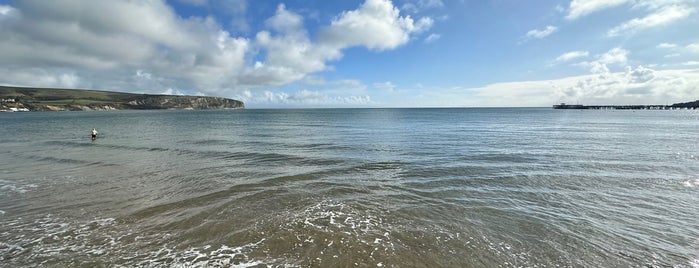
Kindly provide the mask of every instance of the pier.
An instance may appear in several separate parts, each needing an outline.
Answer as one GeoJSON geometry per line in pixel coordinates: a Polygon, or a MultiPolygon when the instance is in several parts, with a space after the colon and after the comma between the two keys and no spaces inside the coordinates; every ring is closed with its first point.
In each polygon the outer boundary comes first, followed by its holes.
{"type": "Polygon", "coordinates": [[[603,110],[670,110],[689,109],[693,110],[695,109],[699,109],[699,103],[695,102],[691,102],[689,103],[678,103],[671,105],[581,105],[579,104],[571,105],[563,103],[557,105],[553,105],[553,109],[580,109],[603,110]]]}

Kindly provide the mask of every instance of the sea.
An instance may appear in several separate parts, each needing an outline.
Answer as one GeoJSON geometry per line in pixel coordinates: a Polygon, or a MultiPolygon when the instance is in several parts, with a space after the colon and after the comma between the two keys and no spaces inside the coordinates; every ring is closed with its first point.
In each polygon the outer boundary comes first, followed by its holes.
{"type": "Polygon", "coordinates": [[[396,108],[392,109],[289,109],[104,111],[0,113],[0,267],[688,267],[699,268],[699,110],[556,110],[549,108],[396,108]],[[97,128],[97,140],[91,140],[90,131],[97,128]]]}

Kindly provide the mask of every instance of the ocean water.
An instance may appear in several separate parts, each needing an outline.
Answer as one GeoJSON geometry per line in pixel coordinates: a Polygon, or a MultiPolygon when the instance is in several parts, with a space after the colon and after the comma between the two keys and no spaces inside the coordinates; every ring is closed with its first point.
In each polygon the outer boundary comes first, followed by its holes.
{"type": "Polygon", "coordinates": [[[545,108],[497,109],[346,109],[60,112],[0,113],[0,267],[507,267],[699,267],[699,111],[652,111],[554,110],[545,108]],[[98,139],[91,142],[89,132],[94,127],[99,131],[98,139]]]}

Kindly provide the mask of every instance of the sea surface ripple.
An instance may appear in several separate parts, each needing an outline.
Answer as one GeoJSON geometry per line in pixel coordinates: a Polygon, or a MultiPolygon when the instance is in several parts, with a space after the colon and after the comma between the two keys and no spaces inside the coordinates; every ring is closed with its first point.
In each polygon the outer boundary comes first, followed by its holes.
{"type": "Polygon", "coordinates": [[[699,267],[699,114],[695,111],[628,111],[556,110],[537,108],[455,109],[303,109],[279,110],[52,112],[0,113],[0,267],[465,267],[699,267]],[[98,139],[91,142],[88,132],[95,127],[99,132],[98,139]]]}

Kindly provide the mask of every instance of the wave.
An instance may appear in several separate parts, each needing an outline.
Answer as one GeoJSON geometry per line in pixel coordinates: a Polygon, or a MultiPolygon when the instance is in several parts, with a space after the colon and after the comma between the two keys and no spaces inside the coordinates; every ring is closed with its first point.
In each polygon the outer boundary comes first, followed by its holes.
{"type": "Polygon", "coordinates": [[[4,180],[0,179],[0,192],[4,195],[13,193],[14,194],[23,194],[28,192],[34,189],[39,187],[37,184],[20,182],[16,182],[4,180]]]}

